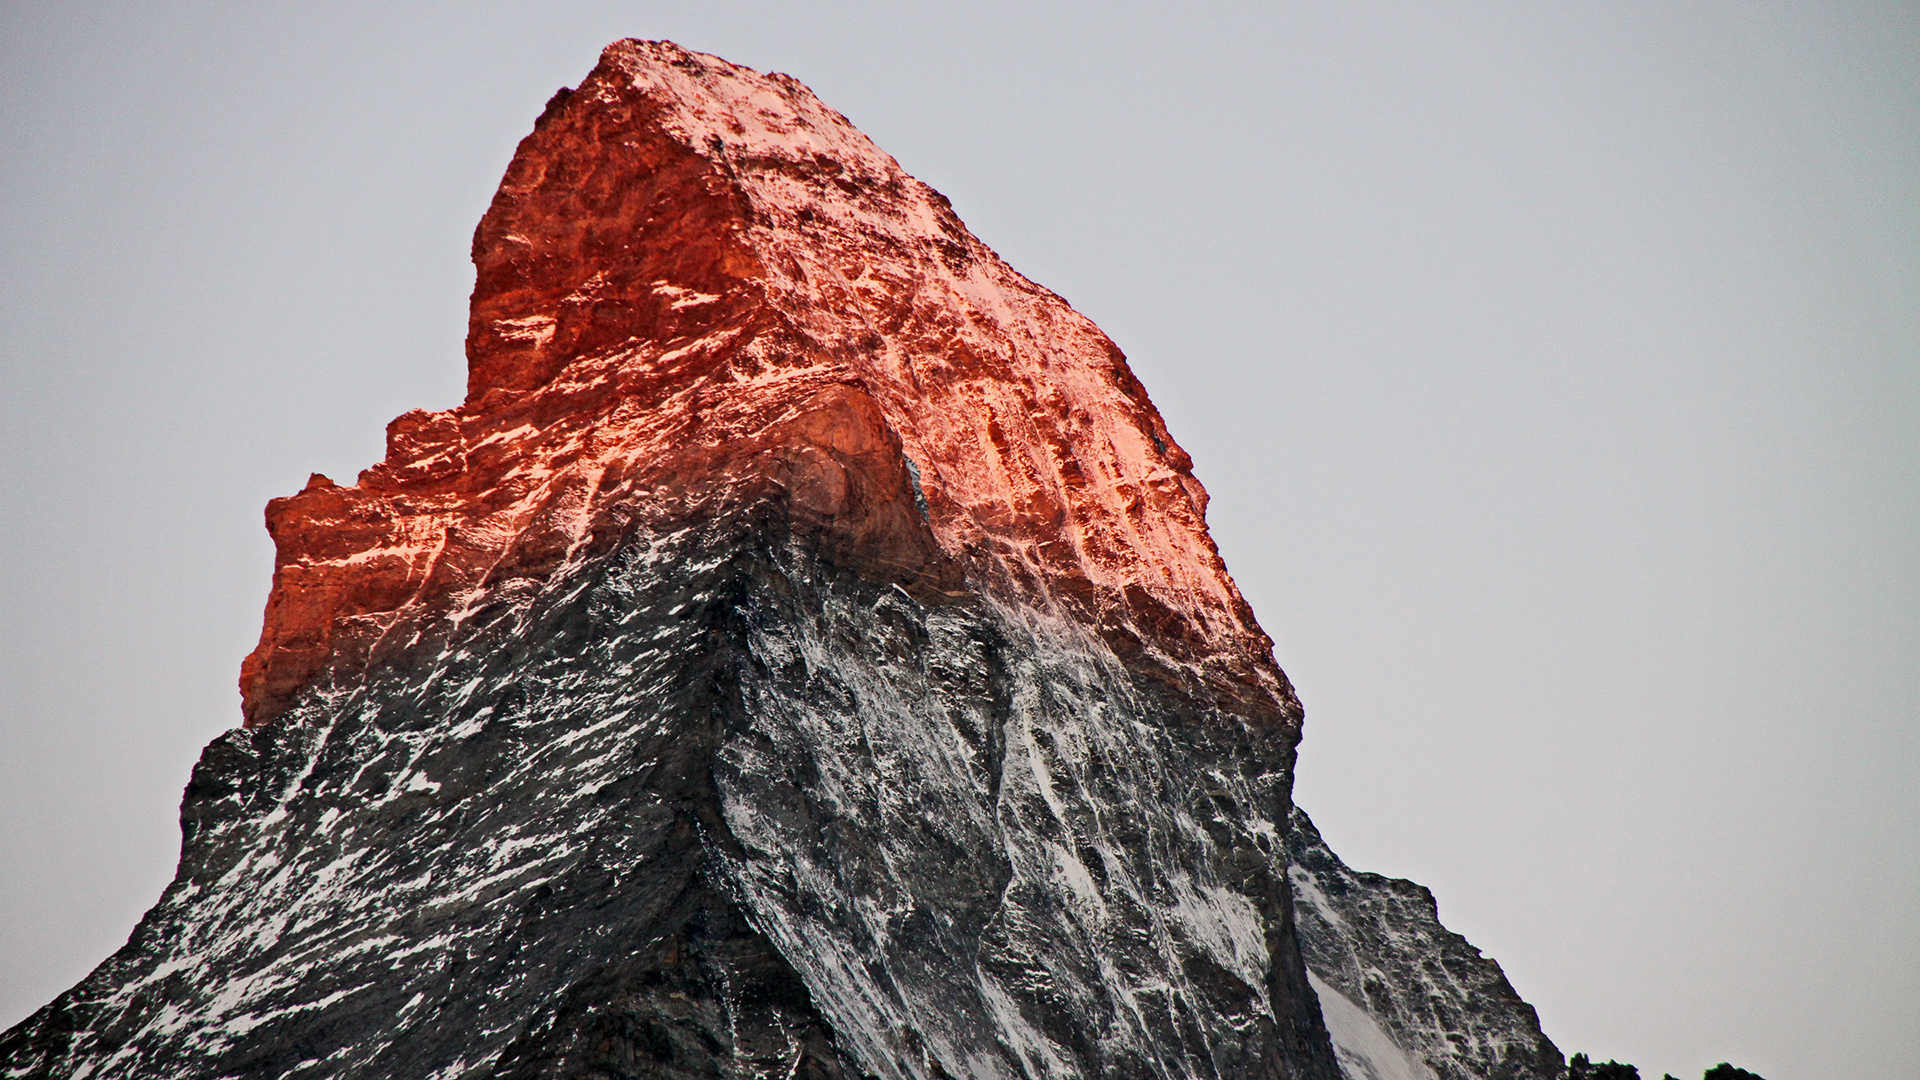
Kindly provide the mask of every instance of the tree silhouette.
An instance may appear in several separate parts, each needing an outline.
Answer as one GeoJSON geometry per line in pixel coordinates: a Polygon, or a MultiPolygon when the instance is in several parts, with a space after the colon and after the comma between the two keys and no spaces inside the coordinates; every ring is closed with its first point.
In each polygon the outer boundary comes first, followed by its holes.
{"type": "Polygon", "coordinates": [[[1636,1066],[1611,1060],[1603,1063],[1592,1063],[1585,1053],[1576,1053],[1568,1063],[1567,1080],[1641,1080],[1636,1066]]]}

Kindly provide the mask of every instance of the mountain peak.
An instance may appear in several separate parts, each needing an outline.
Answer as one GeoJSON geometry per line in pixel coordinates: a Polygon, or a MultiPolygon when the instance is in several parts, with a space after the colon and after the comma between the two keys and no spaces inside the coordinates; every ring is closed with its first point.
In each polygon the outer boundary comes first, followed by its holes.
{"type": "Polygon", "coordinates": [[[1293,719],[1298,706],[1205,529],[1206,494],[1116,345],[1061,299],[1016,273],[967,230],[947,203],[790,76],[766,75],[668,43],[627,40],[611,44],[579,88],[558,92],[517,152],[475,238],[467,400],[452,411],[406,413],[388,427],[388,455],[350,487],[314,483],[266,511],[279,554],[261,642],[242,668],[246,721],[261,725],[337,664],[352,671],[383,650],[407,648],[429,628],[604,546],[634,518],[687,518],[766,498],[878,566],[931,589],[963,577],[1091,628],[1126,655],[1293,719]]]}

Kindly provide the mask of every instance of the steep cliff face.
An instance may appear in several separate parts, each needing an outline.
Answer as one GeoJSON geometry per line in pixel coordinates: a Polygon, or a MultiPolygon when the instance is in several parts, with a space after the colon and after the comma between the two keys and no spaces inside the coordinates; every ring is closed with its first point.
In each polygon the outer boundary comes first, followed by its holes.
{"type": "MultiPolygon", "coordinates": [[[[613,44],[586,82],[549,103],[476,234],[468,399],[457,409],[396,419],[385,459],[347,488],[320,477],[267,510],[279,554],[261,642],[242,670],[246,725],[210,745],[184,798],[181,872],[122,951],[0,1041],[6,1077],[1340,1077],[1313,978],[1339,989],[1347,968],[1304,963],[1288,875],[1291,781],[1301,710],[1205,531],[1205,493],[1114,345],[1062,301],[1011,271],[963,228],[946,204],[798,84],[656,42],[613,44]]],[[[1418,1059],[1433,1035],[1364,995],[1351,1002],[1418,1059]]]]}

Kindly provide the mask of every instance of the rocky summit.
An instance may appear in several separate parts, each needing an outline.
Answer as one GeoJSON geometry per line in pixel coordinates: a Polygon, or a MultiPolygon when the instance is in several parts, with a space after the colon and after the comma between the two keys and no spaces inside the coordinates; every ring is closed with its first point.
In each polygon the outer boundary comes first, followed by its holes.
{"type": "Polygon", "coordinates": [[[266,510],[278,556],[260,644],[242,666],[243,725],[208,746],[184,795],[179,874],[120,952],[0,1040],[0,1076],[11,1078],[1081,1077],[1432,1080],[1557,1077],[1563,1060],[1492,962],[1440,926],[1424,889],[1345,869],[1290,801],[1302,709],[1206,531],[1206,492],[1117,347],[1062,300],[1009,268],[964,227],[949,205],[799,84],[659,42],[620,41],[538,117],[477,231],[465,402],[393,421],[386,456],[347,487],[320,476],[266,510]]]}

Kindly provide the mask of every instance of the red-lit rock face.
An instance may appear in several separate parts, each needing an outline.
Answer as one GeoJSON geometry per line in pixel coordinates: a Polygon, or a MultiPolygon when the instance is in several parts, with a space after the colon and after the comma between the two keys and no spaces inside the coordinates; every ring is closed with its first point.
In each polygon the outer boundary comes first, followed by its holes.
{"type": "Polygon", "coordinates": [[[1290,691],[1204,527],[1205,492],[1114,344],[1061,299],[1014,272],[965,229],[946,203],[789,76],[760,74],[662,42],[614,43],[579,90],[558,94],[518,152],[475,238],[467,401],[449,412],[410,412],[389,425],[387,457],[346,488],[319,477],[266,511],[279,554],[261,642],[243,665],[241,684],[248,725],[270,721],[323,669],[363,663],[376,647],[545,578],[568,559],[602,550],[634,524],[684,519],[769,497],[879,572],[934,590],[973,587],[1081,622],[1127,653],[1292,710],[1290,691]],[[918,466],[923,518],[905,459],[918,466]]]}

